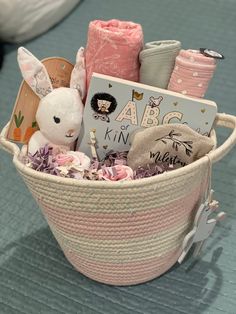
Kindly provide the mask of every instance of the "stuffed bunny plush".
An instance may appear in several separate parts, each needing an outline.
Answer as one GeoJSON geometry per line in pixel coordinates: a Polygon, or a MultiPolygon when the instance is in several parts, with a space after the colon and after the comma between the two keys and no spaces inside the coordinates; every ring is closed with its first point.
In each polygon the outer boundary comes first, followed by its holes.
{"type": "Polygon", "coordinates": [[[40,98],[38,109],[36,113],[36,120],[40,130],[35,132],[30,139],[28,145],[28,152],[33,155],[40,148],[47,144],[60,149],[71,150],[73,145],[79,134],[82,121],[83,111],[84,106],[82,100],[85,95],[85,84],[86,80],[84,56],[84,47],[79,48],[76,58],[76,64],[71,74],[70,84],[70,88],[64,87],[53,89],[49,76],[45,67],[33,54],[23,47],[18,48],[18,62],[23,78],[31,88],[40,98]]]}

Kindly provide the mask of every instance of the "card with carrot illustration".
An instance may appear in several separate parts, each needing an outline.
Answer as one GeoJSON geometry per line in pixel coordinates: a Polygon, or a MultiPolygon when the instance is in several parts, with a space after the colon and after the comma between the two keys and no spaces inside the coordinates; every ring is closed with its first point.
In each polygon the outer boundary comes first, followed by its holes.
{"type": "Polygon", "coordinates": [[[14,119],[15,127],[13,132],[14,140],[16,141],[20,141],[22,136],[21,135],[21,126],[24,119],[24,115],[23,117],[20,110],[19,113],[15,113],[14,115],[14,119]]]}
{"type": "MultiPolygon", "coordinates": [[[[27,144],[30,138],[34,132],[38,130],[36,119],[36,113],[40,99],[32,90],[24,80],[23,80],[20,86],[12,114],[8,131],[7,138],[12,141],[23,144],[27,144]]],[[[57,57],[53,57],[42,60],[42,62],[46,68],[49,74],[53,87],[54,88],[63,87],[68,87],[69,85],[71,73],[73,66],[70,62],[63,58],[57,57]]]]}

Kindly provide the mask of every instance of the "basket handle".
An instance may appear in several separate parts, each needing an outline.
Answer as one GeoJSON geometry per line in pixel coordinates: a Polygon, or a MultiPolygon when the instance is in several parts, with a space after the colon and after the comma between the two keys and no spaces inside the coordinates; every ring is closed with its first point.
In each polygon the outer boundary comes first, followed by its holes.
{"type": "Polygon", "coordinates": [[[4,150],[13,155],[18,155],[20,152],[20,150],[18,146],[14,143],[10,142],[7,138],[8,129],[10,124],[10,120],[2,130],[0,136],[0,148],[1,146],[4,150]]]}
{"type": "Polygon", "coordinates": [[[211,151],[208,155],[208,156],[212,162],[213,163],[214,163],[220,160],[229,153],[229,151],[233,148],[236,143],[236,116],[226,114],[222,113],[218,113],[216,116],[215,122],[215,126],[218,127],[220,126],[228,128],[233,129],[233,131],[223,144],[218,147],[214,150],[211,151]]]}
{"type": "MultiPolygon", "coordinates": [[[[222,113],[218,113],[216,116],[215,122],[215,126],[220,126],[233,129],[233,131],[231,134],[223,144],[214,150],[209,153],[208,156],[212,162],[213,163],[217,162],[218,161],[228,154],[228,153],[233,147],[236,143],[236,118],[235,116],[222,113]]],[[[5,127],[3,129],[0,135],[0,146],[2,146],[4,150],[5,150],[13,155],[17,155],[21,152],[19,148],[16,144],[11,142],[6,138],[10,121],[9,121],[5,127]]]]}

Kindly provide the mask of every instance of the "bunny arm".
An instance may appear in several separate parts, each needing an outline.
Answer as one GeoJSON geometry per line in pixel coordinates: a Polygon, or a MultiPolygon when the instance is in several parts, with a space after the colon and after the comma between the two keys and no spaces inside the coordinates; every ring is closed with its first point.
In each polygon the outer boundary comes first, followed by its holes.
{"type": "Polygon", "coordinates": [[[69,144],[68,146],[64,145],[56,145],[50,142],[40,131],[36,131],[31,137],[28,143],[28,153],[31,153],[29,154],[34,155],[39,149],[45,147],[43,146],[48,145],[51,147],[56,151],[67,151],[74,150],[74,143],[69,144]]]}
{"type": "Polygon", "coordinates": [[[39,149],[43,147],[47,144],[49,144],[49,140],[39,131],[36,131],[31,137],[28,144],[28,152],[32,155],[34,155],[39,149]]]}

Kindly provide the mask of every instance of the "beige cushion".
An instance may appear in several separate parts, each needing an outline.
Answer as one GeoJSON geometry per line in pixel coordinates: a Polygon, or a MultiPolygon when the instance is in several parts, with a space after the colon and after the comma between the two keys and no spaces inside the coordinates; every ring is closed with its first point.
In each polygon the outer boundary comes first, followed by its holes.
{"type": "Polygon", "coordinates": [[[132,169],[136,169],[140,166],[144,166],[154,164],[167,164],[165,165],[173,164],[174,168],[178,168],[184,166],[205,155],[214,147],[214,139],[199,134],[186,125],[180,124],[167,124],[166,125],[154,126],[140,131],[133,135],[132,139],[131,148],[128,154],[128,164],[132,169]]]}
{"type": "Polygon", "coordinates": [[[11,42],[20,42],[28,40],[37,36],[46,31],[61,20],[64,17],[78,4],[80,0],[55,0],[57,1],[47,0],[0,0],[0,38],[6,41],[11,42]]]}

